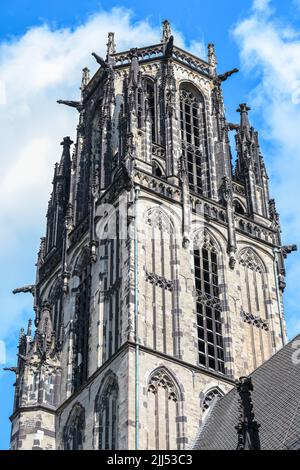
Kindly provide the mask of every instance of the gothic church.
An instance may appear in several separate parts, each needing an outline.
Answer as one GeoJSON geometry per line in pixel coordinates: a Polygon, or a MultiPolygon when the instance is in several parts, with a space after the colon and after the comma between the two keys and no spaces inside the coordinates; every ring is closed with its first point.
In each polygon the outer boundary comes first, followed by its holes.
{"type": "Polygon", "coordinates": [[[223,396],[233,388],[236,379],[249,374],[286,344],[286,332],[283,305],[285,281],[284,258],[294,247],[282,246],[280,224],[274,201],[270,199],[267,174],[256,131],[250,124],[248,106],[242,103],[238,110],[238,124],[226,121],[221,85],[235,73],[237,69],[221,74],[217,71],[217,58],[213,44],[209,44],[207,61],[175,46],[168,21],[164,21],[161,43],[117,53],[113,32],[108,35],[107,54],[104,59],[93,53],[99,67],[92,78],[87,68],[83,69],[80,101],[58,101],[80,115],[76,138],[63,137],[61,162],[55,166],[52,192],[48,207],[46,235],[41,239],[35,284],[14,291],[33,293],[35,320],[20,334],[16,375],[14,408],[12,416],[11,449],[189,449],[193,447],[202,418],[215,396],[223,396]],[[235,132],[237,160],[232,164],[229,132],[235,132]]]}

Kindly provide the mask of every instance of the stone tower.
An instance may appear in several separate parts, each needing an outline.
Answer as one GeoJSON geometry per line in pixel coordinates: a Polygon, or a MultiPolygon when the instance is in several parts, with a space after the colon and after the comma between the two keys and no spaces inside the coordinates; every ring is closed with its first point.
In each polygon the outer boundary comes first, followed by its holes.
{"type": "Polygon", "coordinates": [[[221,84],[237,70],[219,74],[214,46],[209,44],[207,62],[174,45],[169,23],[164,21],[161,43],[117,53],[113,33],[109,33],[106,59],[93,54],[100,67],[91,79],[88,69],[83,69],[80,101],[58,101],[76,109],[80,117],[74,144],[68,136],[63,139],[61,161],[55,167],[52,193],[48,207],[46,236],[41,239],[35,284],[16,291],[31,291],[34,297],[35,331],[30,323],[27,332],[21,331],[16,377],[11,443],[11,449],[188,449],[193,445],[199,424],[214,397],[222,395],[232,387],[236,378],[247,375],[286,343],[286,335],[282,299],[284,287],[284,257],[294,248],[281,245],[279,220],[274,201],[269,198],[268,178],[256,130],[250,125],[247,104],[239,105],[239,124],[228,123],[225,116],[221,84]],[[228,135],[231,130],[236,133],[237,162],[233,167],[228,135]]]}

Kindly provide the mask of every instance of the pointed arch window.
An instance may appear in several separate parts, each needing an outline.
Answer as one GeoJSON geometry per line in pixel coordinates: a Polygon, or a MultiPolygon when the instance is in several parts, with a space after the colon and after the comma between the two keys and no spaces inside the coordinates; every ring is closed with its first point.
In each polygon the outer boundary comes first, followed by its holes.
{"type": "Polygon", "coordinates": [[[158,369],[151,374],[148,383],[148,396],[147,403],[148,419],[154,420],[154,426],[148,427],[147,448],[160,450],[169,449],[175,450],[181,448],[180,440],[180,436],[182,432],[183,423],[179,423],[178,419],[180,412],[180,395],[179,390],[173,379],[166,369],[158,369]]]}
{"type": "Polygon", "coordinates": [[[51,319],[53,331],[55,332],[57,342],[60,346],[61,339],[62,341],[61,334],[63,319],[63,313],[62,309],[63,303],[63,297],[62,282],[60,277],[56,282],[51,289],[49,297],[49,301],[51,306],[51,319]]]}
{"type": "Polygon", "coordinates": [[[199,364],[207,368],[218,372],[224,374],[225,370],[224,361],[224,350],[222,333],[221,310],[221,302],[219,294],[218,263],[218,258],[216,246],[206,234],[204,240],[198,243],[194,250],[194,265],[196,296],[197,327],[198,335],[198,354],[199,364]]]}
{"type": "Polygon", "coordinates": [[[264,269],[263,264],[257,255],[250,248],[243,250],[240,254],[239,258],[241,281],[241,291],[242,309],[246,314],[259,317],[264,320],[267,318],[266,306],[265,303],[265,292],[264,269]],[[260,294],[263,293],[263,296],[260,294]]]}
{"type": "Polygon", "coordinates": [[[206,410],[208,410],[212,403],[214,399],[222,397],[224,395],[219,388],[216,387],[210,390],[206,393],[202,403],[202,410],[203,414],[206,410]]]}
{"type": "Polygon", "coordinates": [[[156,131],[156,116],[155,95],[155,90],[154,83],[151,79],[146,79],[144,83],[145,95],[147,99],[148,112],[150,116],[151,120],[152,140],[154,142],[156,142],[157,138],[156,131]]]}
{"type": "Polygon", "coordinates": [[[190,190],[197,193],[202,194],[209,195],[209,172],[206,129],[205,108],[203,97],[197,89],[187,84],[183,84],[180,89],[180,112],[181,134],[182,152],[186,160],[188,175],[190,190]]]}
{"type": "Polygon", "coordinates": [[[139,87],[137,90],[137,124],[138,128],[142,128],[143,114],[143,92],[142,88],[139,87]]]}
{"type": "Polygon", "coordinates": [[[152,166],[152,172],[155,176],[160,178],[164,178],[163,170],[162,169],[160,165],[155,161],[153,161],[152,166]]]}
{"type": "Polygon", "coordinates": [[[114,374],[109,375],[104,384],[100,389],[95,405],[96,415],[95,440],[95,448],[103,450],[114,450],[118,448],[117,430],[118,428],[118,401],[119,389],[117,379],[114,374]]]}
{"type": "Polygon", "coordinates": [[[154,81],[149,78],[145,78],[142,83],[142,85],[137,88],[137,124],[138,128],[143,128],[146,124],[146,118],[148,114],[151,120],[151,130],[152,142],[157,142],[157,122],[156,93],[156,89],[154,81]]]}
{"type": "Polygon", "coordinates": [[[235,213],[242,215],[245,215],[246,212],[245,209],[241,203],[240,203],[236,198],[233,202],[235,213]]]}
{"type": "Polygon", "coordinates": [[[83,407],[78,402],[73,408],[70,414],[64,429],[63,436],[63,444],[65,450],[82,450],[84,441],[85,421],[85,411],[83,407]]]}
{"type": "Polygon", "coordinates": [[[80,261],[80,266],[77,273],[79,278],[79,282],[78,291],[76,299],[75,337],[74,384],[74,388],[76,389],[87,380],[88,374],[88,364],[89,342],[90,310],[91,271],[91,267],[89,259],[89,252],[87,248],[82,254],[80,261]]]}
{"type": "Polygon", "coordinates": [[[153,207],[145,213],[145,268],[146,272],[145,281],[145,307],[147,312],[146,321],[151,323],[151,328],[145,328],[147,335],[147,345],[166,354],[178,355],[180,350],[180,337],[174,333],[179,330],[180,321],[179,316],[174,313],[178,306],[178,293],[175,288],[177,280],[177,267],[176,232],[172,218],[162,209],[157,207],[153,207]]]}

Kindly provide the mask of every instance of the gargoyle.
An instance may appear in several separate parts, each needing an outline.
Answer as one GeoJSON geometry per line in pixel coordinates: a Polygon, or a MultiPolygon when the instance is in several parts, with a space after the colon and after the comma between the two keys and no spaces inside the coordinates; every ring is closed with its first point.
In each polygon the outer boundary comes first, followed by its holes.
{"type": "Polygon", "coordinates": [[[237,124],[231,123],[227,122],[229,123],[226,123],[228,130],[233,131],[233,130],[237,130],[241,127],[237,124]]]}
{"type": "Polygon", "coordinates": [[[22,293],[30,293],[34,296],[35,289],[35,285],[28,285],[26,286],[22,286],[24,287],[17,288],[12,291],[13,294],[22,293]]]}
{"type": "Polygon", "coordinates": [[[226,81],[228,78],[234,74],[239,72],[239,69],[235,68],[231,70],[227,72],[226,72],[223,74],[218,75],[217,78],[220,82],[226,81]]]}
{"type": "Polygon", "coordinates": [[[57,100],[57,103],[60,104],[64,104],[64,105],[72,107],[78,110],[79,111],[81,110],[82,106],[81,102],[77,101],[67,100],[57,100]]]}
{"type": "Polygon", "coordinates": [[[97,54],[93,52],[92,55],[95,59],[99,65],[105,69],[106,69],[110,68],[109,64],[102,58],[97,54]]]}
{"type": "Polygon", "coordinates": [[[16,373],[17,373],[18,369],[17,367],[6,367],[8,368],[3,368],[4,371],[10,371],[16,373]]]}

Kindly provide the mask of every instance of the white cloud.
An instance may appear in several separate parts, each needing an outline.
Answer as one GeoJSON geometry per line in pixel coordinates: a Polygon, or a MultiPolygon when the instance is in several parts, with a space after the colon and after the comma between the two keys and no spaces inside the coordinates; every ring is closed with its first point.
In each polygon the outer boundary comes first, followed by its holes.
{"type": "MultiPolygon", "coordinates": [[[[288,242],[299,242],[300,224],[300,213],[299,209],[300,191],[299,179],[300,171],[300,153],[299,140],[300,118],[300,44],[298,32],[294,31],[291,25],[277,22],[270,13],[269,2],[256,1],[250,16],[235,26],[234,35],[239,46],[243,70],[248,75],[255,74],[259,80],[259,84],[250,95],[250,99],[263,118],[265,124],[264,137],[272,149],[272,155],[267,155],[268,165],[274,175],[275,185],[271,178],[272,189],[275,194],[282,217],[284,233],[284,240],[288,242]]],[[[295,308],[300,305],[300,296],[298,286],[299,256],[293,254],[289,264],[291,268],[289,272],[287,315],[296,315],[299,307],[293,312],[289,312],[288,308],[295,308]]],[[[297,324],[291,317],[290,322],[293,334],[297,324]]]]}
{"type": "Polygon", "coordinates": [[[97,66],[91,55],[92,50],[104,56],[108,29],[115,30],[119,49],[126,49],[132,46],[156,42],[159,37],[159,30],[151,27],[146,21],[132,25],[129,11],[122,9],[116,9],[109,13],[101,13],[90,18],[87,23],[75,29],[50,30],[48,26],[33,28],[22,37],[9,43],[0,43],[0,78],[6,93],[1,106],[0,124],[3,137],[0,142],[2,183],[0,189],[0,208],[1,218],[8,218],[11,223],[0,223],[5,229],[0,236],[1,246],[11,236],[15,238],[15,251],[21,246],[22,237],[14,237],[16,229],[24,230],[33,224],[40,224],[46,209],[46,205],[49,194],[54,162],[58,160],[60,151],[59,143],[64,135],[70,134],[74,137],[78,117],[76,111],[55,104],[58,98],[78,99],[81,74],[81,69],[87,64],[94,72],[97,66]],[[33,217],[27,216],[34,213],[33,217]]]}
{"type": "MultiPolygon", "coordinates": [[[[84,24],[72,29],[52,29],[47,25],[31,28],[21,37],[0,43],[0,126],[1,130],[0,149],[1,162],[0,209],[0,244],[2,251],[0,255],[1,297],[1,312],[3,312],[0,330],[0,337],[4,337],[19,324],[24,316],[24,309],[28,309],[32,301],[29,296],[11,296],[10,291],[19,285],[34,282],[34,261],[38,247],[39,237],[44,234],[45,217],[48,199],[50,195],[54,163],[60,159],[61,148],[59,144],[64,136],[69,135],[75,141],[75,136],[78,114],[75,110],[56,104],[57,99],[78,99],[82,68],[87,65],[93,74],[98,67],[90,53],[94,51],[105,57],[108,31],[114,31],[118,50],[126,50],[132,47],[154,44],[161,41],[161,24],[154,28],[147,20],[133,23],[130,11],[123,8],[116,8],[109,11],[102,11],[90,17],[84,24]]],[[[204,54],[202,42],[193,41],[190,46],[193,52],[204,54]]],[[[181,47],[186,47],[183,36],[176,29],[174,33],[176,44],[181,47]]]]}
{"type": "Polygon", "coordinates": [[[191,53],[195,55],[204,59],[206,59],[207,51],[206,51],[204,43],[200,41],[192,40],[194,41],[191,41],[189,49],[191,53]]]}
{"type": "Polygon", "coordinates": [[[258,11],[265,11],[263,12],[269,11],[270,3],[271,0],[254,0],[253,3],[253,10],[258,11]]]}

